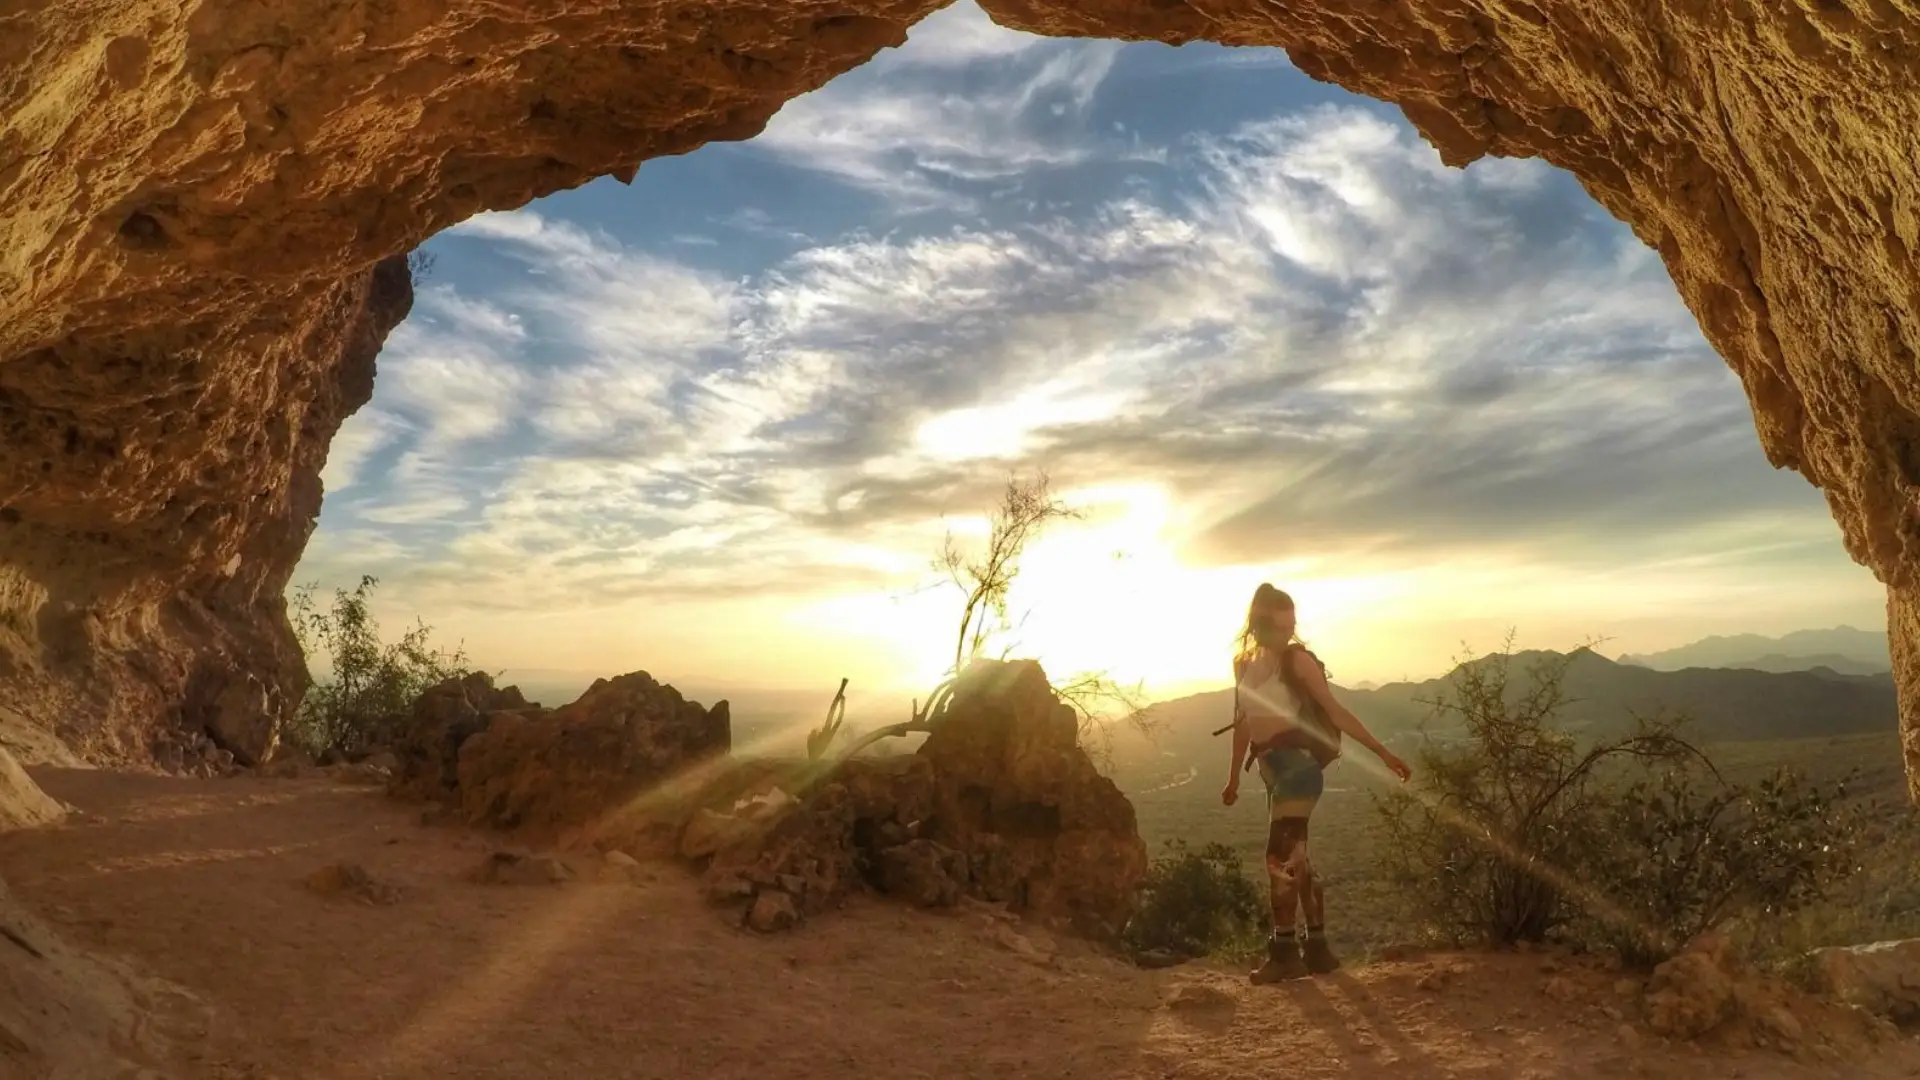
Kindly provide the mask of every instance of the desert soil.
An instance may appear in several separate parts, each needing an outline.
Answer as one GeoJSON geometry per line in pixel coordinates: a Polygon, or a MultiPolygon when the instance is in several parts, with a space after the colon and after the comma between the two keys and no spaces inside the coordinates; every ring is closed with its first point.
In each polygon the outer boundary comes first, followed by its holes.
{"type": "Polygon", "coordinates": [[[1920,1046],[1898,1039],[1849,1061],[1760,1050],[1668,1044],[1636,1027],[1615,973],[1544,955],[1435,956],[1371,965],[1310,982],[1253,988],[1239,972],[1195,966],[1144,972],[981,906],[934,914],[865,899],[778,937],[735,927],[699,899],[688,871],[661,865],[614,873],[591,856],[572,856],[580,877],[563,884],[476,884],[466,875],[502,844],[498,837],[420,823],[419,809],[335,780],[187,779],[45,768],[34,773],[47,792],[83,811],[67,825],[0,835],[0,877],[68,939],[177,986],[197,1008],[173,1011],[185,1076],[215,1080],[731,1078],[1183,1078],[1242,1077],[1763,1078],[1920,1076],[1920,1046]],[[365,894],[311,890],[308,876],[343,861],[363,866],[377,884],[365,894]]]}

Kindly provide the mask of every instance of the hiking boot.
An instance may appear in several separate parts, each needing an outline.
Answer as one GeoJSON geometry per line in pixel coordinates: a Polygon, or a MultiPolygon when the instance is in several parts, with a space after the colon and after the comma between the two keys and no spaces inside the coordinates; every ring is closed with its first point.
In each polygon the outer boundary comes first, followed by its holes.
{"type": "Polygon", "coordinates": [[[1339,958],[1333,953],[1324,936],[1314,935],[1305,939],[1302,949],[1304,964],[1307,970],[1314,975],[1328,974],[1339,969],[1341,965],[1339,958]]]}
{"type": "Polygon", "coordinates": [[[1269,940],[1267,960],[1250,974],[1250,981],[1256,986],[1303,978],[1310,974],[1293,939],[1276,937],[1269,940]]]}

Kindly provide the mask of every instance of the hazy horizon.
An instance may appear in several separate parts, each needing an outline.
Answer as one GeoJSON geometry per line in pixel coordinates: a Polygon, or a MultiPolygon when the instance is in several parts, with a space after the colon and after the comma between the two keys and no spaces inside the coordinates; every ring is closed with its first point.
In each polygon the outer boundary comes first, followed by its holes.
{"type": "Polygon", "coordinates": [[[922,690],[951,657],[958,594],[928,586],[943,531],[976,529],[1011,471],[1044,468],[1088,521],[1049,532],[1029,553],[1012,604],[1026,619],[1014,648],[1059,675],[1099,668],[1160,698],[1218,685],[1251,589],[1270,580],[1298,597],[1302,630],[1344,684],[1428,678],[1517,629],[1520,647],[1566,649],[1600,637],[1606,655],[1656,652],[1716,634],[1884,624],[1883,589],[1846,555],[1819,491],[1765,463],[1738,380],[1708,346],[1656,257],[1563,173],[1537,161],[1492,160],[1449,170],[1394,109],[1307,79],[1276,50],[1045,39],[999,29],[964,1],[929,17],[904,46],[788,105],[758,138],[644,163],[631,187],[605,179],[507,213],[484,213],[430,240],[436,268],[382,354],[373,401],[347,422],[330,453],[321,521],[294,580],[336,587],[376,573],[375,611],[392,633],[419,615],[486,668],[653,674],[673,684],[822,688],[822,706],[842,675],[874,695],[922,690]]]}

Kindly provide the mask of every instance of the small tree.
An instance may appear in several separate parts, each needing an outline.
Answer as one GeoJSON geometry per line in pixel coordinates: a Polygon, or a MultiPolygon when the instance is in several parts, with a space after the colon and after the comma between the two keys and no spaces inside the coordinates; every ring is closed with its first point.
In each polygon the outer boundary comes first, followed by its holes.
{"type": "Polygon", "coordinates": [[[999,506],[990,518],[986,546],[976,559],[966,557],[949,531],[936,565],[964,595],[951,674],[958,674],[969,660],[981,655],[992,634],[1009,629],[1008,596],[1019,571],[1018,562],[1028,543],[1051,521],[1080,518],[1081,514],[1050,494],[1050,478],[1043,472],[1029,481],[1010,476],[999,506]]]}
{"type": "MultiPolygon", "coordinates": [[[[1020,571],[1019,558],[1050,522],[1081,519],[1082,514],[1051,494],[1050,477],[1042,471],[1030,479],[1010,476],[999,505],[989,519],[988,537],[982,551],[970,559],[949,531],[935,565],[964,595],[950,675],[957,675],[969,661],[983,654],[992,638],[1015,628],[1009,609],[1010,590],[1020,571]]],[[[1152,717],[1141,686],[1125,687],[1101,670],[1074,674],[1053,688],[1060,699],[1076,709],[1083,746],[1103,765],[1111,758],[1111,736],[1103,721],[1116,716],[1145,733],[1152,730],[1152,717]]],[[[1008,645],[1001,659],[1013,652],[1008,645]]]]}
{"type": "Polygon", "coordinates": [[[1637,718],[1633,734],[1585,747],[1556,724],[1565,703],[1564,676],[1575,655],[1550,654],[1532,667],[1530,688],[1509,693],[1512,635],[1501,653],[1461,663],[1452,675],[1450,692],[1431,702],[1437,719],[1457,719],[1461,738],[1445,743],[1430,740],[1420,751],[1416,786],[1375,797],[1389,877],[1411,895],[1438,930],[1455,939],[1501,944],[1542,940],[1597,898],[1576,872],[1587,854],[1598,850],[1606,803],[1599,770],[1603,763],[1622,758],[1673,760],[1699,753],[1675,734],[1678,721],[1637,718]]]}
{"type": "Polygon", "coordinates": [[[1124,945],[1136,955],[1159,951],[1180,959],[1189,959],[1222,951],[1233,951],[1260,931],[1267,917],[1266,898],[1245,872],[1238,852],[1216,841],[1195,852],[1182,840],[1168,840],[1166,853],[1153,861],[1135,899],[1133,913],[1121,936],[1124,945]]]}
{"type": "Polygon", "coordinates": [[[293,744],[314,755],[353,757],[393,741],[399,723],[423,690],[465,672],[467,659],[462,650],[445,651],[430,645],[431,628],[419,621],[397,643],[384,644],[367,602],[378,579],[365,575],[352,592],[336,588],[332,607],[323,611],[314,603],[315,584],[298,587],[292,601],[291,621],[310,668],[323,652],[331,667],[331,679],[316,681],[302,700],[290,737],[293,744]]]}

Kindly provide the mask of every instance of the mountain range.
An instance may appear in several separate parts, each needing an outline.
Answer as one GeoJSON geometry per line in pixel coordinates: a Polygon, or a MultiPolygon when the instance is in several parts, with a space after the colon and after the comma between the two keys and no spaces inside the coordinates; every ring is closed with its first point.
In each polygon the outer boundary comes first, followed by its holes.
{"type": "MultiPolygon", "coordinates": [[[[1512,702],[1531,689],[1530,669],[1544,660],[1567,659],[1562,685],[1567,699],[1557,716],[1562,730],[1600,739],[1630,732],[1638,715],[1686,713],[1686,737],[1702,743],[1745,742],[1895,731],[1898,723],[1894,686],[1890,673],[1852,674],[1825,667],[1795,671],[1693,667],[1670,671],[1610,660],[1586,648],[1570,653],[1516,652],[1508,659],[1507,695],[1512,702]]],[[[1131,734],[1117,740],[1116,759],[1202,761],[1228,755],[1227,737],[1210,733],[1230,720],[1233,693],[1229,687],[1154,705],[1156,733],[1151,745],[1131,734]]],[[[1457,668],[1447,676],[1424,681],[1391,683],[1369,690],[1335,687],[1336,695],[1384,741],[1403,744],[1421,730],[1443,736],[1450,725],[1429,703],[1448,695],[1457,668]]],[[[1476,664],[1499,662],[1498,655],[1471,661],[1476,664]]]]}
{"type": "Polygon", "coordinates": [[[1777,672],[1801,671],[1824,667],[1843,674],[1867,675],[1891,670],[1886,633],[1841,626],[1828,629],[1795,631],[1779,637],[1745,634],[1709,637],[1674,649],[1638,655],[1626,654],[1619,657],[1619,663],[1671,672],[1687,668],[1738,668],[1777,672]]]}

